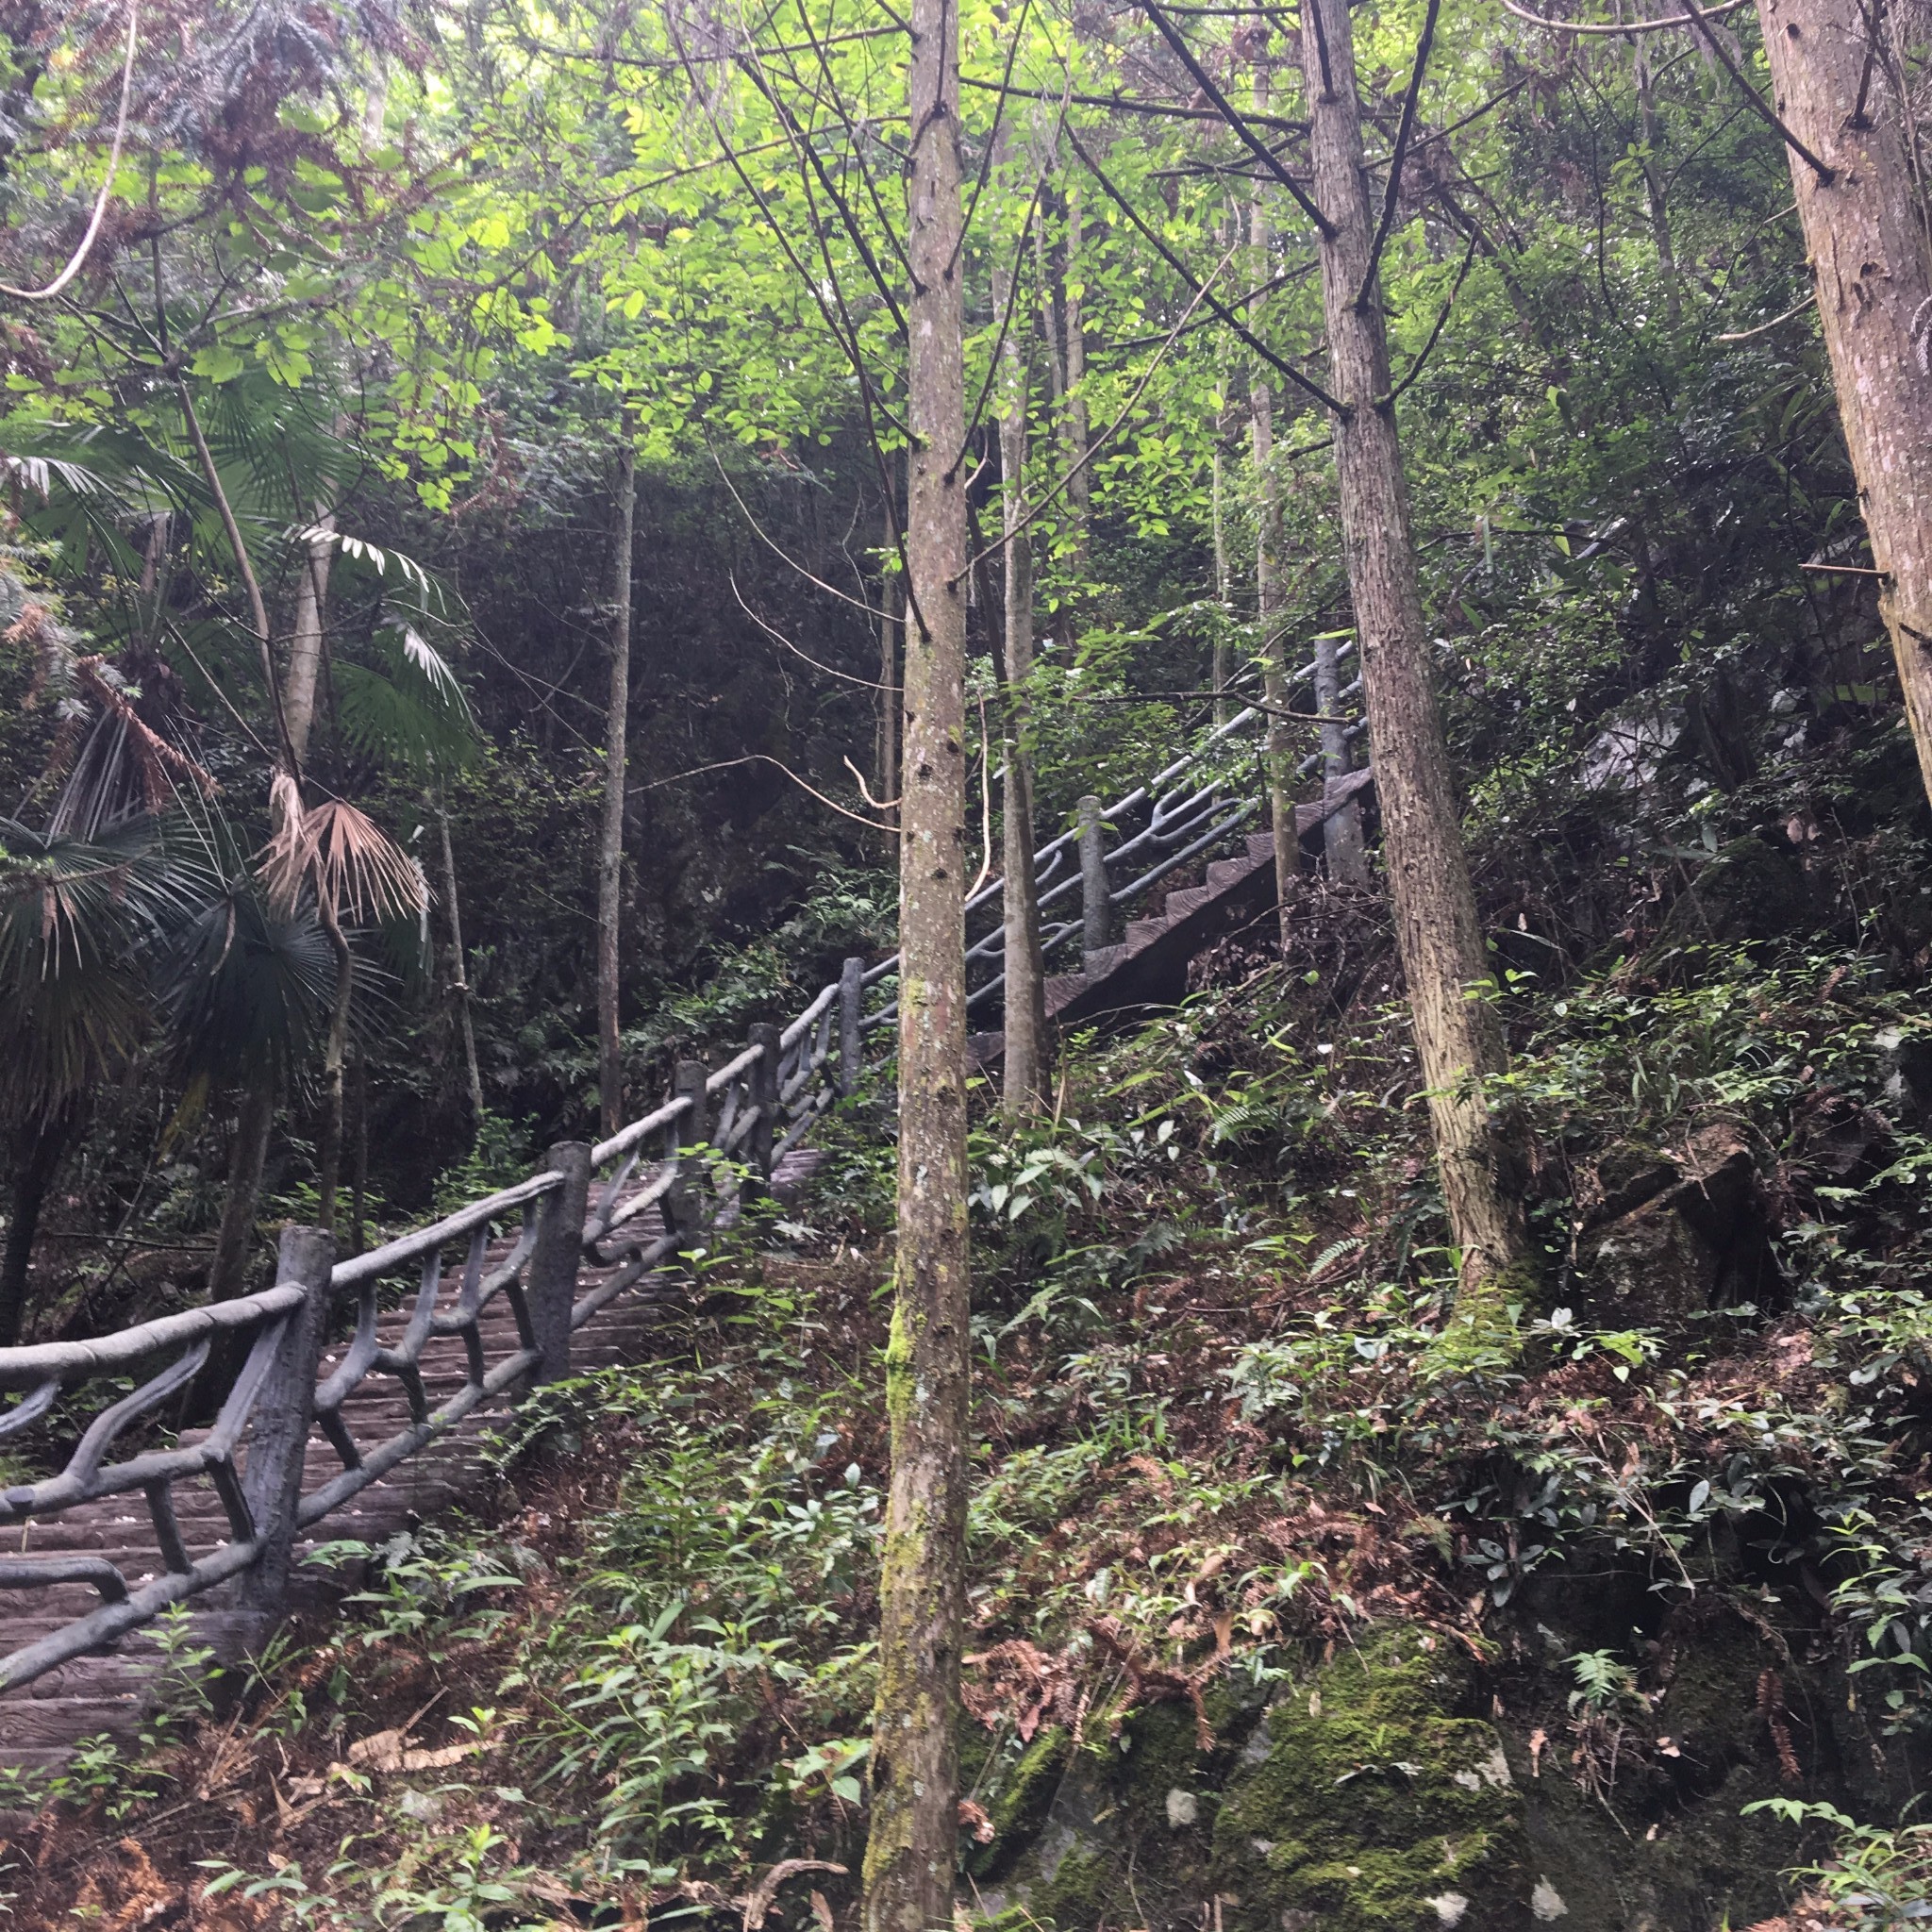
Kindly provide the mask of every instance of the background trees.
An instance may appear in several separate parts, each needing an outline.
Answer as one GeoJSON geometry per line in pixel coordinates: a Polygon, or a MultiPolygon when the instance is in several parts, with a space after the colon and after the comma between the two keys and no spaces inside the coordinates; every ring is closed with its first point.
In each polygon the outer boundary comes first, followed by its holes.
{"type": "MultiPolygon", "coordinates": [[[[241,860],[265,846],[281,714],[315,806],[348,800],[427,876],[434,960],[365,909],[342,928],[355,963],[349,1018],[291,1059],[260,1156],[268,1197],[320,1206],[325,1144],[350,1194],[365,1146],[372,1216],[421,1203],[445,1169],[575,1131],[612,1058],[595,1020],[599,956],[625,1085],[646,1091],[669,1037],[737,1016],[891,925],[877,836],[818,800],[873,818],[845,766],[876,770],[880,637],[898,624],[907,401],[904,36],[890,15],[807,7],[730,27],[680,11],[543,20],[507,6],[476,9],[460,33],[414,21],[211,10],[139,34],[122,153],[97,238],[59,298],[6,309],[15,574],[123,683],[128,715],[216,784],[241,860]],[[608,659],[613,439],[625,409],[638,467],[625,770],[614,788],[608,659]],[[222,499],[262,592],[264,649],[222,499]],[[207,434],[213,481],[187,432],[182,385],[207,434]]],[[[1869,569],[1777,139],[1683,26],[1639,42],[1442,10],[1414,90],[1427,7],[1392,4],[1356,16],[1368,193],[1415,539],[1418,618],[1479,915],[1459,954],[1530,973],[1617,942],[1636,872],[1680,891],[1751,812],[1757,787],[1842,742],[1807,810],[1861,811],[1898,779],[1869,569]],[[1655,750],[1658,787],[1614,804],[1587,774],[1633,733],[1655,750]],[[1522,831],[1558,813],[1567,858],[1522,831]]],[[[961,96],[969,795],[979,786],[980,695],[993,734],[1024,713],[1040,831],[1060,829],[1082,792],[1133,783],[1210,705],[1217,669],[1257,693],[1274,641],[1360,629],[1342,562],[1316,227],[1264,153],[1300,182],[1308,137],[1293,22],[974,9],[961,15],[961,96]],[[1020,503],[1034,592],[1011,601],[1001,554],[1020,503]],[[1037,649],[1000,666],[1009,608],[1032,609],[1037,649]]],[[[42,287],[83,238],[112,143],[125,42],[77,13],[8,42],[21,134],[8,154],[5,281],[42,287]]],[[[75,1214],[209,1250],[240,1092],[160,1147],[185,1082],[151,989],[127,1085],[99,1105],[75,1214]]],[[[112,745],[132,727],[23,630],[4,649],[1,755],[23,825],[82,836],[202,794],[185,764],[155,792],[112,745]]],[[[1914,217],[1916,45],[1904,29],[1884,38],[1865,111],[1896,148],[1914,217]]],[[[1742,74],[1759,72],[1753,27],[1735,12],[1714,26],[1742,74]]],[[[1280,757],[1312,754],[1317,726],[1284,719],[1280,757]]],[[[191,1256],[155,1264],[198,1293],[206,1269],[191,1256]]]]}

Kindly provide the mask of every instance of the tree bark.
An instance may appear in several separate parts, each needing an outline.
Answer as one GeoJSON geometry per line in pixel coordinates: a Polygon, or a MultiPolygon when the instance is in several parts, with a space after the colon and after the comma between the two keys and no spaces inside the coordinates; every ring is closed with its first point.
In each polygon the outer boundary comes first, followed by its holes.
{"type": "Polygon", "coordinates": [[[1932,271],[1924,232],[1915,219],[1911,179],[1897,118],[1882,109],[1883,76],[1873,75],[1863,115],[1855,120],[1866,61],[1866,32],[1860,0],[1759,0],[1759,16],[1777,111],[1787,125],[1832,172],[1827,181],[1797,152],[1787,151],[1841,421],[1879,584],[1881,612],[1892,642],[1907,713],[1926,793],[1932,799],[1932,271]]]}
{"type": "Polygon", "coordinates": [[[1009,1118],[1023,1117],[1040,1108],[1045,1093],[1046,1032],[1043,963],[1036,874],[1030,687],[1034,658],[1033,541],[1025,528],[1029,379],[1026,332],[1016,325],[1019,264],[1016,258],[996,274],[995,312],[1014,315],[1002,350],[1000,432],[1004,535],[1004,678],[1006,686],[1003,815],[1004,1012],[1003,1109],[1009,1118]]]}
{"type": "Polygon", "coordinates": [[[456,1000],[459,1034],[464,1058],[473,1141],[479,1128],[485,1108],[467,974],[467,958],[462,931],[458,887],[447,810],[440,789],[431,798],[438,824],[443,895],[448,913],[450,931],[452,991],[456,1000]]]}
{"type": "Polygon", "coordinates": [[[886,1367],[891,1465],[880,1586],[879,1676],[871,1762],[873,1807],[864,1859],[864,1932],[928,1932],[950,1925],[957,1849],[957,1756],[970,1383],[966,1132],[964,647],[968,516],[961,462],[965,436],[957,9],[946,0],[913,0],[909,84],[908,258],[908,608],[905,644],[905,740],[902,792],[899,1136],[895,1303],[886,1367]]]}
{"type": "MultiPolygon", "coordinates": [[[[1272,387],[1258,369],[1251,382],[1251,427],[1257,496],[1256,580],[1257,625],[1262,644],[1264,694],[1270,708],[1266,728],[1266,760],[1276,884],[1279,941],[1285,957],[1290,943],[1293,882],[1299,870],[1299,842],[1292,789],[1291,732],[1286,713],[1289,698],[1284,640],[1278,619],[1280,606],[1279,563],[1283,526],[1278,478],[1274,469],[1272,387]]],[[[1269,278],[1270,231],[1263,186],[1257,180],[1250,204],[1254,284],[1258,286],[1269,278]]],[[[1267,112],[1271,93],[1266,67],[1257,69],[1254,101],[1257,112],[1267,112]]],[[[1258,334],[1262,317],[1261,297],[1250,304],[1250,326],[1258,334]]]]}
{"type": "Polygon", "coordinates": [[[354,978],[354,956],[342,932],[337,908],[324,896],[318,900],[319,919],[335,962],[336,978],[330,1024],[325,1050],[323,1108],[317,1167],[319,1201],[317,1225],[333,1238],[344,1117],[344,1070],[354,978]]]}
{"type": "Polygon", "coordinates": [[[1074,571],[1084,579],[1088,572],[1091,552],[1091,467],[1084,460],[1090,439],[1089,408],[1084,387],[1085,347],[1082,287],[1079,261],[1082,240],[1081,184],[1077,176],[1070,178],[1066,195],[1065,242],[1062,274],[1062,306],[1065,322],[1065,367],[1066,391],[1063,428],[1065,458],[1072,478],[1067,491],[1071,527],[1071,558],[1074,571]]]}
{"type": "Polygon", "coordinates": [[[1675,257],[1663,175],[1658,163],[1659,125],[1652,85],[1648,37],[1641,34],[1633,38],[1634,86],[1640,113],[1641,162],[1645,187],[1646,206],[1665,296],[1667,322],[1675,328],[1682,321],[1681,277],[1675,257]]]}
{"type": "MultiPolygon", "coordinates": [[[[283,681],[283,709],[290,743],[298,764],[306,760],[314,720],[325,634],[326,582],[333,546],[322,538],[304,546],[303,561],[298,575],[289,652],[283,681]]],[[[317,526],[330,531],[335,527],[334,512],[320,512],[317,526]]]]}
{"type": "MultiPolygon", "coordinates": [[[[900,582],[895,572],[881,568],[877,732],[875,741],[875,795],[881,803],[880,815],[888,825],[896,828],[899,776],[899,742],[901,698],[898,645],[900,582]]],[[[880,555],[889,561],[894,549],[895,520],[890,504],[885,510],[880,555]]],[[[897,841],[890,832],[885,842],[890,856],[897,841]]]]}
{"type": "Polygon", "coordinates": [[[244,1291],[265,1158],[275,1113],[274,1085],[266,1082],[243,1091],[230,1149],[229,1168],[222,1217],[208,1279],[208,1301],[215,1302],[236,1299],[244,1291]]]}
{"type": "Polygon", "coordinates": [[[600,1103],[603,1134],[612,1136],[625,1122],[625,1100],[620,1023],[620,953],[631,622],[631,584],[635,526],[635,448],[627,411],[623,418],[610,586],[610,668],[606,720],[606,774],[598,857],[597,991],[600,1053],[600,1103]]]}
{"type": "Polygon", "coordinates": [[[18,1344],[25,1313],[32,1252],[44,1202],[74,1134],[75,1117],[72,1108],[63,1106],[18,1133],[17,1158],[11,1177],[6,1242],[0,1253],[0,1348],[18,1344]]]}
{"type": "Polygon", "coordinates": [[[1458,1346],[1488,1334],[1499,1319],[1504,1294],[1525,1262],[1521,1129],[1514,1115],[1491,1108],[1482,1082],[1507,1070],[1501,1027],[1488,996],[1491,983],[1430,669],[1407,488],[1391,403],[1384,315],[1375,283],[1357,300],[1369,260],[1372,226],[1348,0],[1306,0],[1320,31],[1305,34],[1303,57],[1310,121],[1315,200],[1334,228],[1319,244],[1333,391],[1346,410],[1334,424],[1342,529],[1384,828],[1385,862],[1448,1216],[1462,1257],[1458,1346]]]}

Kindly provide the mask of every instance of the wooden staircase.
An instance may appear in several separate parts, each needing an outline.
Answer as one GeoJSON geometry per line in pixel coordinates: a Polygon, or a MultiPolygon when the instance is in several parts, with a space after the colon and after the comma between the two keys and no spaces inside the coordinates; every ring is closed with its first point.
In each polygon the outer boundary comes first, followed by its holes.
{"type": "MultiPolygon", "coordinates": [[[[60,1767],[78,1744],[102,1735],[124,1744],[134,1738],[153,1697],[165,1651],[149,1626],[0,1696],[0,1765],[22,1770],[60,1767]]],[[[322,1543],[350,1540],[376,1546],[452,1507],[483,1500],[488,1481],[487,1438],[505,1412],[481,1407],[324,1520],[296,1549],[296,1608],[321,1608],[365,1580],[360,1562],[320,1568],[301,1560],[322,1543]]],[[[134,1583],[164,1567],[150,1515],[139,1492],[111,1497],[28,1522],[8,1555],[106,1557],[134,1583]]],[[[679,1294],[675,1274],[658,1274],[599,1309],[572,1338],[573,1373],[647,1360],[657,1350],[664,1303],[679,1294]]],[[[92,1609],[98,1599],[89,1585],[67,1584],[0,1592],[0,1655],[18,1649],[92,1609]]],[[[411,1420],[407,1392],[394,1375],[370,1375],[342,1403],[342,1419],[364,1450],[395,1434],[411,1420]]],[[[211,1484],[205,1478],[174,1486],[177,1521],[189,1552],[198,1557],[225,1541],[229,1524],[211,1484]]],[[[249,1622],[217,1604],[190,1613],[188,1643],[231,1659],[257,1635],[249,1622]]],[[[425,1391],[431,1409],[464,1385],[466,1351],[458,1336],[429,1340],[421,1359],[425,1391]]],[[[485,1357],[492,1364],[518,1351],[520,1341],[508,1299],[500,1294],[478,1318],[485,1357]]],[[[341,1471],[341,1461],[318,1426],[305,1451],[305,1493],[341,1471]]],[[[774,1193],[790,1194],[808,1177],[822,1157],[803,1147],[786,1155],[774,1175],[774,1193]]],[[[385,1317],[379,1329],[386,1345],[399,1341],[409,1313],[405,1307],[385,1317]]],[[[577,1282],[581,1297],[615,1272],[585,1264],[577,1282]]],[[[633,1223],[645,1241],[663,1232],[655,1206],[633,1223]]],[[[513,1243],[508,1238],[486,1250],[486,1270],[506,1259],[513,1243]]],[[[444,1273],[442,1293],[452,1299],[461,1284],[459,1267],[444,1273]]],[[[340,1341],[325,1353],[325,1365],[341,1357],[340,1341]]]]}
{"type": "MultiPolygon", "coordinates": [[[[1155,1009],[1177,1004],[1186,995],[1188,966],[1202,951],[1274,912],[1277,900],[1273,833],[1248,835],[1241,856],[1210,860],[1202,883],[1167,891],[1160,913],[1128,922],[1122,941],[1085,955],[1080,971],[1049,976],[1044,986],[1047,1021],[1057,1028],[1129,1024],[1155,1009]]],[[[1373,769],[1364,767],[1331,785],[1322,801],[1297,808],[1295,829],[1306,853],[1319,851],[1321,829],[1335,813],[1373,787],[1373,769]]],[[[973,1035],[970,1047],[976,1064],[996,1063],[1005,1050],[1002,1032],[973,1035]]]]}

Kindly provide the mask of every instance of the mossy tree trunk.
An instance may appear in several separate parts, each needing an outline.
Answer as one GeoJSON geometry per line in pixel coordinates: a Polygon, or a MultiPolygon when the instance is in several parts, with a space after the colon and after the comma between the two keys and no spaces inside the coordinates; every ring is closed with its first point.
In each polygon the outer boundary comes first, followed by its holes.
{"type": "Polygon", "coordinates": [[[1005,781],[1003,803],[1004,1014],[1003,1108],[1010,1118],[1035,1111],[1043,1098],[1045,1080],[1044,976],[1034,855],[1035,833],[1029,695],[1034,661],[1034,599],[1032,541],[1027,529],[1028,331],[1021,327],[1018,308],[1020,272],[1017,255],[996,275],[995,309],[1012,318],[1002,351],[1000,441],[1005,563],[1004,674],[1006,686],[1005,781]]]}
{"type": "MultiPolygon", "coordinates": [[[[1286,712],[1289,694],[1280,610],[1280,557],[1283,541],[1283,517],[1274,451],[1273,388],[1258,367],[1251,385],[1252,444],[1257,491],[1256,583],[1257,623],[1263,655],[1264,698],[1270,709],[1266,724],[1266,758],[1277,896],[1279,941],[1284,956],[1289,946],[1292,885],[1300,859],[1291,778],[1291,739],[1286,712]]],[[[1269,190],[1257,181],[1251,199],[1252,279],[1257,288],[1270,278],[1271,241],[1266,200],[1269,190]]],[[[1257,68],[1254,103],[1258,113],[1268,112],[1271,89],[1266,65],[1257,68]]],[[[1262,300],[1258,296],[1250,306],[1251,325],[1258,333],[1262,321],[1262,300]]]]}
{"type": "Polygon", "coordinates": [[[1759,17],[1778,114],[1827,173],[1790,147],[1787,151],[1840,416],[1880,586],[1880,608],[1891,640],[1924,786],[1932,798],[1932,267],[1883,58],[1870,59],[1868,20],[1876,13],[1860,0],[1759,0],[1759,17]]]}
{"type": "Polygon", "coordinates": [[[1461,1335],[1489,1330],[1505,1287],[1525,1263],[1521,1130],[1516,1115],[1492,1108],[1483,1083],[1507,1070],[1505,1055],[1430,669],[1407,494],[1391,393],[1387,340],[1378,280],[1370,274],[1373,226],[1347,0],[1307,0],[1302,51],[1311,130],[1314,197],[1332,229],[1319,241],[1332,391],[1343,407],[1334,425],[1342,531],[1383,824],[1386,870],[1448,1216],[1461,1254],[1461,1335]]]}
{"type": "Polygon", "coordinates": [[[913,0],[909,84],[908,258],[908,598],[905,630],[896,1296],[886,1366],[891,1466],[883,1550],[878,1686],[872,1757],[873,1804],[864,1866],[864,1932],[927,1932],[949,1924],[957,1850],[957,1757],[969,1408],[966,1119],[964,674],[967,564],[957,10],[945,0],[913,0]]]}

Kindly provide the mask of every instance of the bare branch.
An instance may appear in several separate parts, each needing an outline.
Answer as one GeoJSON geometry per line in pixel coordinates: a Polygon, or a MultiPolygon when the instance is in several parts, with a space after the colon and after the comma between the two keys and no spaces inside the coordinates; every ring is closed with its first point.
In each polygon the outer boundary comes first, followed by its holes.
{"type": "Polygon", "coordinates": [[[1205,301],[1208,308],[1238,335],[1241,341],[1291,382],[1344,421],[1349,413],[1348,408],[1278,356],[1248,329],[1227,306],[1208,294],[1171,248],[1151,229],[1093,159],[1070,124],[1066,129],[1068,140],[1096,181],[1178,276],[1205,301]]]}
{"type": "Polygon", "coordinates": [[[1153,0],[1139,0],[1139,4],[1223,119],[1290,193],[1324,239],[1332,239],[1337,230],[1307,193],[1226,98],[1191,51],[1182,36],[1153,0]]]}
{"type": "Polygon", "coordinates": [[[1366,308],[1382,253],[1393,225],[1398,203],[1401,175],[1415,121],[1416,109],[1440,12],[1441,0],[1428,0],[1408,87],[1404,97],[1395,142],[1391,153],[1382,208],[1354,304],[1358,312],[1366,308]]]}

